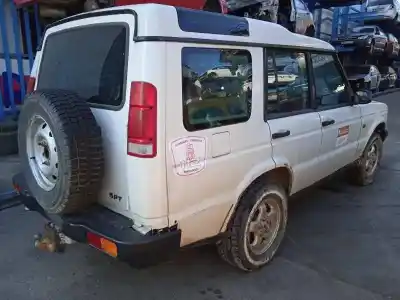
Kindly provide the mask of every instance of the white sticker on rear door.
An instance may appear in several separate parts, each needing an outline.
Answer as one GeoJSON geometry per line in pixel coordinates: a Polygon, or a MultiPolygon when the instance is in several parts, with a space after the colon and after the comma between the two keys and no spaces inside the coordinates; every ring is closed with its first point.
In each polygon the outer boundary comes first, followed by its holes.
{"type": "Polygon", "coordinates": [[[342,127],[341,126],[338,130],[338,134],[336,140],[336,147],[338,147],[342,146],[348,142],[349,130],[349,125],[346,126],[342,127]]]}
{"type": "Polygon", "coordinates": [[[171,150],[173,158],[174,166],[173,164],[174,172],[179,176],[187,176],[196,174],[204,170],[206,167],[207,141],[205,137],[201,137],[190,136],[182,138],[176,140],[171,143],[171,150]]]}

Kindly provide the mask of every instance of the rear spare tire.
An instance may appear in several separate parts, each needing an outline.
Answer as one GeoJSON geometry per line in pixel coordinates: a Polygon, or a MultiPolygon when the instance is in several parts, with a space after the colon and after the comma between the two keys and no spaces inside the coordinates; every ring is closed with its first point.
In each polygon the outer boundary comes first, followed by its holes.
{"type": "Polygon", "coordinates": [[[86,101],[75,94],[68,91],[54,90],[43,90],[34,92],[26,97],[19,119],[18,138],[20,158],[24,175],[31,193],[46,212],[61,214],[75,213],[83,210],[96,201],[96,197],[99,190],[104,170],[104,164],[101,131],[86,101]]]}

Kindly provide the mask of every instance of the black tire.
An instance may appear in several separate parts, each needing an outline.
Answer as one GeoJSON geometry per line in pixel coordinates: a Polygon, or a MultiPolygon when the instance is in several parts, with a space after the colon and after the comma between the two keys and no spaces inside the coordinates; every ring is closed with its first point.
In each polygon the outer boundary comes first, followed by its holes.
{"type": "Polygon", "coordinates": [[[227,231],[223,238],[217,242],[217,247],[220,257],[231,265],[248,272],[259,269],[271,261],[278,249],[285,235],[287,220],[287,192],[280,184],[260,182],[250,187],[244,194],[239,203],[227,229],[227,231]],[[279,208],[278,229],[274,238],[268,248],[261,254],[256,254],[250,250],[247,241],[248,235],[246,234],[248,225],[252,217],[254,217],[253,212],[264,199],[273,199],[279,208]]]}
{"type": "Polygon", "coordinates": [[[315,37],[315,28],[313,26],[309,26],[306,30],[305,35],[311,37],[315,37]]]}
{"type": "MultiPolygon", "coordinates": [[[[19,119],[18,139],[22,169],[32,196],[36,198],[38,202],[48,213],[57,214],[66,214],[80,212],[96,201],[104,170],[104,164],[101,131],[86,101],[75,94],[67,91],[53,90],[34,91],[26,97],[19,119]],[[32,122],[39,117],[48,125],[40,128],[49,127],[49,134],[52,138],[56,147],[51,149],[57,158],[57,163],[54,167],[58,169],[57,178],[53,178],[55,182],[54,187],[49,190],[44,189],[38,182],[32,170],[31,163],[39,165],[39,159],[28,157],[29,130],[32,130],[32,122]]],[[[37,147],[36,140],[33,144],[37,147]]]]}
{"type": "Polygon", "coordinates": [[[374,55],[375,51],[375,43],[374,39],[371,43],[371,45],[368,52],[369,55],[374,55]]]}
{"type": "Polygon", "coordinates": [[[383,143],[382,138],[379,133],[374,133],[371,137],[366,146],[361,157],[350,167],[349,174],[349,181],[354,184],[360,186],[366,186],[371,184],[374,182],[375,176],[379,168],[380,163],[382,155],[383,147],[383,143]],[[372,146],[376,146],[377,152],[376,157],[377,155],[377,160],[376,165],[372,171],[367,170],[366,166],[368,158],[368,154],[372,146]]]}
{"type": "Polygon", "coordinates": [[[204,11],[206,11],[218,13],[222,13],[221,5],[219,1],[217,0],[207,0],[203,8],[204,11]]]}
{"type": "Polygon", "coordinates": [[[12,120],[8,120],[6,119],[4,123],[0,123],[0,156],[5,156],[15,154],[19,153],[18,152],[18,141],[17,136],[18,128],[17,121],[12,120]]]}

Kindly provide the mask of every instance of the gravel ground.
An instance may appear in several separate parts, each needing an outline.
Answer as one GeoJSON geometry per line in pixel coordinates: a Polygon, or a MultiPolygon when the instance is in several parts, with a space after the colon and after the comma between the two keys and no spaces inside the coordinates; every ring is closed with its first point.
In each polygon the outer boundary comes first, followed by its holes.
{"type": "MultiPolygon", "coordinates": [[[[382,168],[375,184],[365,188],[356,188],[345,184],[340,177],[305,192],[293,199],[290,204],[288,235],[280,254],[269,266],[255,273],[244,274],[226,265],[219,260],[212,246],[208,246],[185,251],[174,261],[158,266],[142,270],[135,270],[84,245],[73,245],[62,255],[41,252],[33,248],[33,235],[42,228],[43,220],[36,214],[17,207],[0,213],[0,291],[2,300],[64,300],[149,299],[203,300],[224,299],[235,300],[244,299],[305,300],[386,299],[400,299],[400,205],[400,120],[397,116],[400,112],[400,92],[377,98],[390,106],[389,127],[390,135],[386,143],[382,168]]],[[[0,159],[0,194],[10,187],[10,175],[18,170],[17,158],[0,159]]]]}

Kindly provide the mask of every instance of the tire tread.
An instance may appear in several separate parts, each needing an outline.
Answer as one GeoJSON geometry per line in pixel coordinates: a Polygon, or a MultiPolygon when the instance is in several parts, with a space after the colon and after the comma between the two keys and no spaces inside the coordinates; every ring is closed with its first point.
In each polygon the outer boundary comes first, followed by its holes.
{"type": "Polygon", "coordinates": [[[67,176],[67,184],[61,194],[62,198],[57,201],[57,205],[51,208],[47,208],[48,212],[62,214],[66,214],[79,212],[85,209],[96,201],[97,192],[100,188],[104,172],[104,156],[103,152],[101,130],[89,106],[84,99],[69,91],[55,90],[41,90],[33,93],[28,96],[25,103],[36,102],[44,108],[48,112],[54,127],[59,129],[61,133],[56,139],[58,143],[59,158],[64,162],[65,170],[60,171],[67,176]]]}

